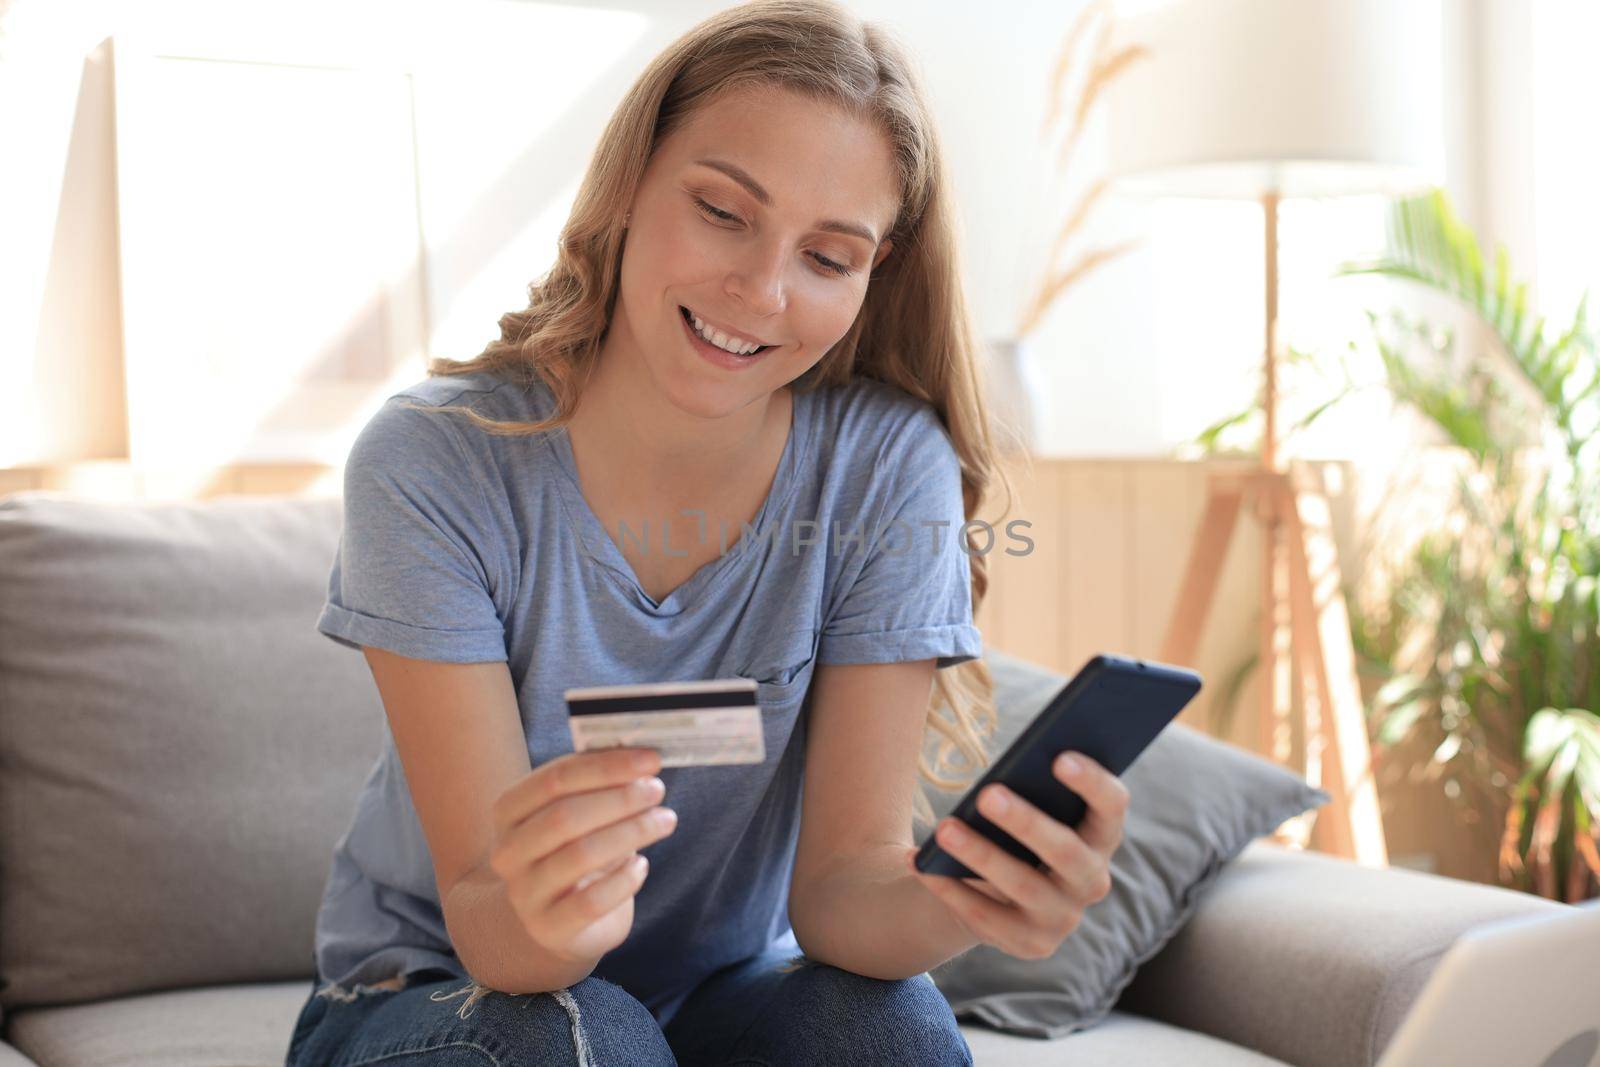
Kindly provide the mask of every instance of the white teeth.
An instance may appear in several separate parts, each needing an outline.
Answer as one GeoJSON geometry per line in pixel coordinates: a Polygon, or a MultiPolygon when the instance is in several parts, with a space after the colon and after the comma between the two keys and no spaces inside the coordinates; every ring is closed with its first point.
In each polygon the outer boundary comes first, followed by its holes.
{"type": "Polygon", "coordinates": [[[735,354],[745,355],[755,351],[759,346],[735,341],[719,330],[708,329],[703,321],[695,316],[691,310],[690,315],[697,333],[704,339],[720,348],[735,354]]]}

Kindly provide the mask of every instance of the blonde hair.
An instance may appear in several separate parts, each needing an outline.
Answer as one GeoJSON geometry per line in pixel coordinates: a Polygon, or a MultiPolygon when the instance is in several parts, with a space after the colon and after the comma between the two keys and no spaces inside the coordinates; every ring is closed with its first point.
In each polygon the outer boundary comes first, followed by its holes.
{"type": "MultiPolygon", "coordinates": [[[[557,413],[538,422],[494,421],[466,407],[436,409],[466,416],[486,432],[515,437],[549,431],[568,423],[599,353],[618,293],[624,217],[655,147],[721,94],[757,88],[788,90],[841,109],[881,130],[891,145],[901,189],[900,209],[888,235],[893,247],[874,272],[856,321],[826,355],[791,385],[797,393],[865,377],[889,383],[933,406],[948,432],[961,465],[965,519],[972,520],[996,476],[1005,488],[1008,515],[1014,491],[997,454],[958,266],[956,218],[949,182],[928,102],[904,50],[890,34],[830,0],[758,0],[712,14],[656,56],[625,96],[602,134],[560,237],[556,264],[529,287],[529,306],[500,317],[501,336],[471,361],[429,360],[430,377],[489,372],[527,387],[541,382],[555,398],[557,413]]],[[[964,789],[991,760],[985,744],[997,725],[990,672],[982,657],[937,672],[925,730],[939,739],[936,755],[919,757],[919,776],[945,791],[964,789]],[[947,766],[965,772],[964,777],[944,777],[947,766]],[[954,749],[962,753],[964,768],[950,761],[954,749]]],[[[987,565],[973,529],[966,528],[974,613],[988,590],[987,565]]],[[[915,791],[914,818],[931,825],[933,812],[921,790],[915,791]]]]}

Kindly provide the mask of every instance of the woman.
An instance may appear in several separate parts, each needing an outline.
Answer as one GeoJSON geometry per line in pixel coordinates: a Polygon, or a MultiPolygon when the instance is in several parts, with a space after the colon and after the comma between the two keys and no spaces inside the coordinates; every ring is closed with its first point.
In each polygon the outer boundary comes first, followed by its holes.
{"type": "Polygon", "coordinates": [[[985,591],[988,530],[969,521],[997,469],[955,263],[951,196],[926,103],[901,50],[833,3],[777,0],[728,9],[697,26],[652,62],[609,122],[564,231],[557,265],[532,288],[529,308],[502,318],[502,338],[469,363],[435,362],[428,379],[392,397],[359,435],[345,467],[345,526],[318,630],[366,655],[386,710],[385,744],[337,849],[317,921],[314,983],[293,1034],[287,1064],[364,1063],[395,1057],[443,1063],[972,1063],[954,1017],[926,971],[980,942],[1026,958],[1050,953],[1107,890],[1126,797],[1118,780],[1096,765],[1062,779],[1091,803],[1076,833],[1023,802],[983,810],[1051,864],[1042,872],[941,825],[940,842],[982,878],[929,877],[913,869],[912,816],[932,822],[917,774],[958,789],[920,758],[925,729],[981,767],[994,709],[972,610],[985,591]],[[573,686],[739,676],[756,680],[765,758],[759,762],[663,767],[652,749],[574,753],[562,693],[573,686]]]}

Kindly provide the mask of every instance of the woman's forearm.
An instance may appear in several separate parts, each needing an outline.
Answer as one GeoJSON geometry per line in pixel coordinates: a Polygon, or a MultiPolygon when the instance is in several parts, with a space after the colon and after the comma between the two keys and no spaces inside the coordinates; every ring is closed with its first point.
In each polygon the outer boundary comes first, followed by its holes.
{"type": "Polygon", "coordinates": [[[925,972],[980,943],[949,912],[945,905],[904,868],[904,847],[890,844],[833,869],[825,878],[790,898],[790,922],[802,951],[811,959],[870,977],[896,980],[925,972]]]}
{"type": "Polygon", "coordinates": [[[580,962],[557,958],[531,941],[507,898],[504,883],[489,870],[485,862],[472,870],[452,887],[441,904],[448,932],[457,955],[471,976],[481,984],[502,992],[517,994],[551,991],[579,983],[591,973],[598,961],[580,962]]]}

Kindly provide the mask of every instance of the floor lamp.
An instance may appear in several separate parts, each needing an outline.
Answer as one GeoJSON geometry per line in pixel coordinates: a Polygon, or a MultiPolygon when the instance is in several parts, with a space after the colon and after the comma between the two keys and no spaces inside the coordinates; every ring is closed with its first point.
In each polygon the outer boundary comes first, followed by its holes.
{"type": "Polygon", "coordinates": [[[1438,0],[1294,0],[1179,0],[1118,21],[1119,46],[1138,43],[1148,52],[1107,89],[1110,171],[1119,191],[1137,195],[1245,198],[1261,203],[1265,222],[1265,430],[1259,467],[1245,474],[1214,475],[1161,652],[1161,660],[1191,666],[1240,509],[1246,506],[1263,531],[1260,650],[1260,751],[1280,758],[1274,736],[1299,699],[1304,728],[1307,779],[1327,790],[1333,800],[1317,811],[1309,836],[1287,841],[1372,866],[1387,865],[1387,852],[1327,499],[1306,467],[1280,455],[1278,436],[1278,217],[1283,197],[1402,193],[1437,183],[1442,169],[1438,0]]]}

